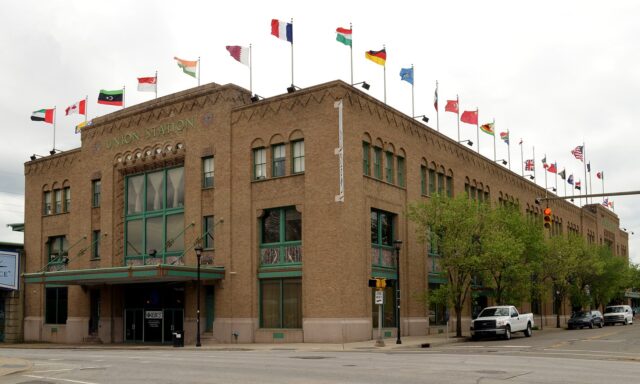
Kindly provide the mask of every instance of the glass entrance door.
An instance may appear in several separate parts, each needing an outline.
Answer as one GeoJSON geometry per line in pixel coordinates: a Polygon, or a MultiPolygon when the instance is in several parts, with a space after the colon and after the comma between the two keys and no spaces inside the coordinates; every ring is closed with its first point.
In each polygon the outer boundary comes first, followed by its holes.
{"type": "Polygon", "coordinates": [[[177,331],[182,331],[184,336],[184,318],[183,309],[169,308],[171,309],[164,309],[164,327],[163,342],[167,343],[173,341],[173,333],[177,331]]]}
{"type": "Polygon", "coordinates": [[[100,309],[100,290],[90,290],[90,307],[89,330],[89,335],[97,335],[99,327],[100,309]]]}
{"type": "Polygon", "coordinates": [[[125,342],[143,342],[144,340],[143,309],[125,309],[125,342]]]}

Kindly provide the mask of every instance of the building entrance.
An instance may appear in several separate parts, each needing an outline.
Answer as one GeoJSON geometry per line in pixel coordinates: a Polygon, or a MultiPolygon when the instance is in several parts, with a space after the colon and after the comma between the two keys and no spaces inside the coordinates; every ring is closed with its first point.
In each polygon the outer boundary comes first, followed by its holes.
{"type": "Polygon", "coordinates": [[[125,306],[124,310],[125,342],[152,343],[171,343],[174,331],[184,331],[184,284],[165,284],[161,285],[149,284],[139,284],[125,287],[125,306]]]}

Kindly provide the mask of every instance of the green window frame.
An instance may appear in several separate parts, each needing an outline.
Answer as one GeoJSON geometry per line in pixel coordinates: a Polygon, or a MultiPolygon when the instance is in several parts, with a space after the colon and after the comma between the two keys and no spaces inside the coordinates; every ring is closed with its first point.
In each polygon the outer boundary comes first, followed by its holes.
{"type": "Polygon", "coordinates": [[[92,232],[92,237],[91,258],[94,259],[100,259],[100,230],[95,230],[93,231],[92,232]]]}
{"type": "Polygon", "coordinates": [[[394,156],[392,152],[386,152],[385,155],[385,167],[386,181],[391,184],[395,183],[394,182],[394,156]]]}
{"type": "Polygon", "coordinates": [[[63,190],[64,205],[63,206],[63,213],[67,213],[70,212],[71,208],[71,196],[70,187],[65,187],[63,190]]]}
{"type": "Polygon", "coordinates": [[[58,214],[62,213],[63,207],[62,190],[57,188],[54,192],[55,205],[54,206],[55,211],[53,213],[58,214]]]}
{"type": "Polygon", "coordinates": [[[405,187],[405,160],[404,158],[399,156],[398,158],[397,156],[397,180],[398,186],[403,187],[405,187]]]}
{"type": "Polygon", "coordinates": [[[283,207],[265,210],[263,215],[260,220],[260,265],[263,267],[267,266],[286,265],[300,265],[302,261],[302,215],[293,207],[283,207]]]}
{"type": "Polygon", "coordinates": [[[395,257],[393,243],[395,226],[396,214],[373,208],[371,210],[371,236],[372,258],[372,265],[395,270],[395,257]]]}
{"type": "Polygon", "coordinates": [[[291,143],[292,157],[292,174],[304,173],[305,169],[305,155],[304,140],[298,140],[291,143]]]}
{"type": "Polygon", "coordinates": [[[214,177],[215,165],[213,156],[202,157],[202,188],[210,188],[214,187],[214,181],[215,181],[214,177]]]}
{"type": "Polygon", "coordinates": [[[453,197],[453,177],[449,175],[447,175],[445,180],[446,184],[446,195],[449,197],[453,197]]]}
{"type": "Polygon", "coordinates": [[[428,173],[429,175],[428,179],[429,189],[429,195],[431,195],[435,194],[436,190],[436,173],[434,169],[430,168],[429,169],[428,173]]]}
{"type": "Polygon", "coordinates": [[[271,177],[278,177],[285,176],[286,151],[286,148],[284,144],[278,144],[272,146],[272,172],[271,177]]]}
{"type": "Polygon", "coordinates": [[[102,180],[98,179],[96,180],[92,180],[92,207],[95,208],[100,207],[101,191],[101,181],[102,180]]]}
{"type": "Polygon", "coordinates": [[[378,147],[374,147],[374,177],[377,179],[381,180],[382,178],[382,149],[378,147]]]}
{"type": "Polygon", "coordinates": [[[266,148],[257,148],[253,150],[253,179],[255,180],[266,179],[266,148]]]}
{"type": "Polygon", "coordinates": [[[260,279],[260,328],[289,329],[302,329],[302,278],[285,278],[283,279],[260,279]]]}
{"type": "Polygon", "coordinates": [[[437,175],[438,180],[438,184],[437,188],[438,192],[439,195],[443,196],[445,192],[445,177],[444,173],[440,172],[437,175]]]}
{"type": "Polygon", "coordinates": [[[421,194],[423,195],[427,195],[427,167],[423,165],[420,168],[420,182],[421,194]]]}
{"type": "Polygon", "coordinates": [[[45,324],[66,324],[67,320],[68,302],[68,287],[47,287],[45,294],[45,324]]]}
{"type": "Polygon", "coordinates": [[[125,255],[124,259],[125,265],[140,265],[173,262],[182,257],[184,249],[184,233],[186,229],[184,225],[184,178],[185,174],[183,166],[151,170],[146,172],[127,176],[125,180],[125,255]]]}
{"type": "Polygon", "coordinates": [[[52,192],[50,191],[45,191],[43,195],[43,215],[51,215],[52,213],[52,192]]]}
{"type": "Polygon", "coordinates": [[[53,236],[48,238],[48,257],[49,265],[58,264],[64,263],[64,258],[68,256],[68,251],[69,245],[66,236],[62,235],[63,236],[53,236]]]}
{"type": "Polygon", "coordinates": [[[214,215],[203,216],[203,224],[202,247],[205,249],[214,249],[214,215]]]}
{"type": "Polygon", "coordinates": [[[362,145],[363,147],[363,174],[367,176],[371,176],[370,161],[370,147],[369,143],[365,142],[364,141],[362,145]]]}

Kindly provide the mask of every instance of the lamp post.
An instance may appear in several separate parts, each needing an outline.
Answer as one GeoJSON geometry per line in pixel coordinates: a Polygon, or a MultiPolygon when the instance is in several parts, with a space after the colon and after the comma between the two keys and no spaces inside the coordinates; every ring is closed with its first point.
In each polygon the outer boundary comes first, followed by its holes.
{"type": "Polygon", "coordinates": [[[402,344],[401,337],[400,312],[400,261],[399,259],[400,255],[400,251],[402,244],[402,240],[394,240],[394,247],[396,255],[396,269],[397,275],[395,292],[396,290],[396,311],[397,333],[397,337],[396,344],[402,344]]]}
{"type": "Polygon", "coordinates": [[[200,274],[201,256],[203,248],[200,246],[194,247],[197,259],[197,317],[197,322],[196,347],[201,347],[200,330],[200,274]]]}

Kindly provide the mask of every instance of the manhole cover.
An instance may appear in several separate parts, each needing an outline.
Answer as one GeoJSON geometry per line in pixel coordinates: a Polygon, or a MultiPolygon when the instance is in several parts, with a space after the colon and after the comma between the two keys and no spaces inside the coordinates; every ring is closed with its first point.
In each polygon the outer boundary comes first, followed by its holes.
{"type": "Polygon", "coordinates": [[[301,359],[311,359],[309,360],[318,359],[327,359],[332,358],[334,357],[322,356],[294,356],[290,358],[301,359]]]}

